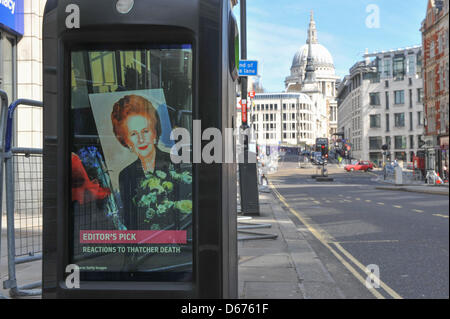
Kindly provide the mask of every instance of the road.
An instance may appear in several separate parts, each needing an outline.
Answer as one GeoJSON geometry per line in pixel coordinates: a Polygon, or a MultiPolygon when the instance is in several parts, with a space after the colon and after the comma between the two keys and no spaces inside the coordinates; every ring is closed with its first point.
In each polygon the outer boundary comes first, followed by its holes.
{"type": "Polygon", "coordinates": [[[299,169],[295,158],[289,158],[279,164],[279,170],[269,178],[275,193],[285,204],[287,213],[305,235],[321,260],[344,294],[348,298],[449,298],[449,200],[447,196],[392,191],[376,190],[376,186],[380,185],[376,180],[376,174],[359,172],[347,173],[341,168],[330,168],[330,175],[336,179],[332,182],[316,182],[311,176],[313,169],[299,169]],[[371,268],[379,271],[379,281],[372,282],[378,289],[366,289],[367,272],[365,272],[368,265],[376,265],[371,268]]]}

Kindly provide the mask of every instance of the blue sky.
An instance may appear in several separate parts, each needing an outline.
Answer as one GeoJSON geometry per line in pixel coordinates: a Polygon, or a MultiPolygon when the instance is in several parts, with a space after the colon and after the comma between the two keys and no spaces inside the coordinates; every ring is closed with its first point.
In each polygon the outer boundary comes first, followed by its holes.
{"type": "MultiPolygon", "coordinates": [[[[427,0],[251,0],[247,0],[247,21],[248,59],[257,59],[260,64],[260,73],[263,86],[269,92],[278,92],[284,90],[284,78],[289,75],[292,60],[297,50],[306,42],[310,11],[314,9],[314,15],[318,32],[318,41],[328,49],[333,57],[337,75],[341,77],[345,76],[352,65],[361,60],[366,47],[371,52],[407,47],[421,44],[420,26],[426,12],[427,0]],[[366,12],[368,5],[376,5],[379,9],[380,28],[367,28],[366,23],[367,17],[374,11],[366,12]]],[[[239,24],[239,4],[233,10],[239,24]]]]}

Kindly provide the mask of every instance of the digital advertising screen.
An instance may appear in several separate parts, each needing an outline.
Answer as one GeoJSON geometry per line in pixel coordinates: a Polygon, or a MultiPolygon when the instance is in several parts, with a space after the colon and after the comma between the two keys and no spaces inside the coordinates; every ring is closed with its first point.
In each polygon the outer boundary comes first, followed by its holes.
{"type": "Polygon", "coordinates": [[[192,263],[193,177],[191,164],[176,164],[171,161],[170,151],[175,142],[169,138],[173,128],[183,127],[192,133],[192,45],[161,45],[113,50],[75,50],[71,52],[71,174],[70,185],[71,193],[70,216],[71,234],[70,239],[71,263],[79,265],[82,280],[134,280],[176,282],[192,282],[192,263]]]}

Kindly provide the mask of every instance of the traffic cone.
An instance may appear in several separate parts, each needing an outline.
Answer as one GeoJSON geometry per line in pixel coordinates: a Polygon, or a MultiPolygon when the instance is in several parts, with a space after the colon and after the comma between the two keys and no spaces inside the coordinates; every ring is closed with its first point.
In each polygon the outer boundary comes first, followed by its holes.
{"type": "Polygon", "coordinates": [[[442,184],[442,178],[441,180],[440,175],[438,172],[437,175],[438,179],[436,180],[436,184],[442,184]]]}

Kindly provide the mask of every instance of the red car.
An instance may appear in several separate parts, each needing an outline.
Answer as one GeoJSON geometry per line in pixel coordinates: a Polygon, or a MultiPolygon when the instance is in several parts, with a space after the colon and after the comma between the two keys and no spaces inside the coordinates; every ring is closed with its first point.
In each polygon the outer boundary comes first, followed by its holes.
{"type": "Polygon", "coordinates": [[[350,164],[345,166],[344,168],[347,172],[356,171],[364,171],[366,172],[373,169],[373,163],[369,161],[361,161],[354,164],[350,164]]]}

